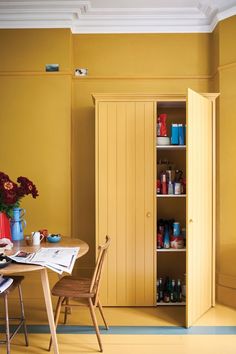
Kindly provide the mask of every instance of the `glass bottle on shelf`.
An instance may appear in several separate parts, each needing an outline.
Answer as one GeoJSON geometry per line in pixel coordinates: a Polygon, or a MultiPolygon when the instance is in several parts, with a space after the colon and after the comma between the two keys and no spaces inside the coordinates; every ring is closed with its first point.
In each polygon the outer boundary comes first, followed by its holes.
{"type": "Polygon", "coordinates": [[[177,302],[182,302],[182,288],[180,279],[178,279],[177,282],[177,302]]]}
{"type": "Polygon", "coordinates": [[[163,248],[164,231],[164,223],[162,219],[161,218],[158,222],[157,240],[157,248],[159,249],[163,248]]]}
{"type": "Polygon", "coordinates": [[[177,294],[176,283],[174,279],[172,279],[171,284],[171,290],[170,297],[170,301],[174,303],[177,302],[177,294]]]}
{"type": "Polygon", "coordinates": [[[184,280],[182,286],[182,296],[184,301],[186,301],[186,274],[184,274],[184,280]]]}
{"type": "Polygon", "coordinates": [[[165,249],[169,249],[170,247],[170,236],[169,223],[166,223],[164,227],[164,236],[163,245],[165,249]]]}
{"type": "Polygon", "coordinates": [[[161,175],[161,194],[165,194],[166,196],[167,192],[167,177],[166,173],[162,172],[161,175]]]}
{"type": "Polygon", "coordinates": [[[165,280],[164,291],[164,301],[165,303],[169,303],[170,301],[171,286],[169,277],[167,276],[165,280]]]}
{"type": "Polygon", "coordinates": [[[174,193],[173,183],[169,180],[168,185],[168,195],[173,195],[174,193]]]}
{"type": "Polygon", "coordinates": [[[164,295],[163,283],[163,279],[161,278],[159,278],[159,292],[158,299],[159,297],[159,302],[163,301],[164,295]]]}
{"type": "Polygon", "coordinates": [[[159,279],[157,279],[157,289],[156,294],[157,298],[157,302],[160,302],[160,291],[159,286],[160,288],[159,284],[160,286],[159,279]]]}

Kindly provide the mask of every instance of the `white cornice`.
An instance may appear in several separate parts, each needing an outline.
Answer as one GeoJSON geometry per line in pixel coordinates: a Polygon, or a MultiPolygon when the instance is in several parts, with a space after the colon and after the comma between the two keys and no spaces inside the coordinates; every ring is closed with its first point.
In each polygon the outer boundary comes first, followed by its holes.
{"type": "Polygon", "coordinates": [[[25,0],[5,1],[0,0],[0,28],[70,28],[73,33],[181,33],[204,32],[211,32],[219,21],[231,16],[236,15],[236,1],[230,0],[177,0],[155,1],[156,7],[147,5],[153,5],[153,1],[149,0],[143,1],[146,7],[128,7],[128,4],[132,5],[136,2],[133,0],[127,0],[126,7],[117,7],[118,0],[103,1],[103,6],[95,6],[96,0],[87,1],[79,0],[51,0],[29,1],[25,0]],[[104,6],[105,2],[109,7],[104,6]]]}

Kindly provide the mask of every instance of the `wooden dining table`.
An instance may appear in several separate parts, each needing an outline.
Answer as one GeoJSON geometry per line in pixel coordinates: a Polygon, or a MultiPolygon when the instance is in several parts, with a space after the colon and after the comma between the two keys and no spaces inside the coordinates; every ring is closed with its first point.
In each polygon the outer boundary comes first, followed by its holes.
{"type": "MultiPolygon", "coordinates": [[[[52,302],[48,276],[47,268],[43,266],[15,263],[10,263],[7,267],[0,269],[0,275],[12,275],[18,273],[30,272],[39,271],[41,276],[41,282],[43,290],[47,313],[50,330],[52,338],[52,342],[54,354],[59,354],[59,351],[56,333],[56,329],[54,319],[52,302]]],[[[6,255],[11,255],[15,253],[20,250],[26,252],[35,252],[43,247],[80,247],[80,249],[77,258],[81,257],[87,253],[89,249],[89,247],[87,243],[79,239],[66,237],[62,237],[62,240],[58,243],[41,242],[40,246],[26,245],[25,240],[13,242],[13,249],[10,251],[5,251],[6,255]]]]}

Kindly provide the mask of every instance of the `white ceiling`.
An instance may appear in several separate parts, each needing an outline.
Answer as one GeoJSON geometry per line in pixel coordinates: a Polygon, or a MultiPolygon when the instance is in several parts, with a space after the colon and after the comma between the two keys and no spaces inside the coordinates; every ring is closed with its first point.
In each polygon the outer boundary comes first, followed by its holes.
{"type": "Polygon", "coordinates": [[[172,33],[199,32],[211,32],[219,21],[236,14],[236,0],[89,0],[4,0],[0,0],[0,28],[71,28],[73,33],[172,33]]]}

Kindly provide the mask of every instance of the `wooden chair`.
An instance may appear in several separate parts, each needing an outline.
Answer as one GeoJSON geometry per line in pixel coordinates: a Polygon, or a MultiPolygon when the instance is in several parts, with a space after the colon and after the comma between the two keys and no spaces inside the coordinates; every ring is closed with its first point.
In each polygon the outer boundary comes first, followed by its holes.
{"type": "Polygon", "coordinates": [[[23,276],[11,276],[12,280],[13,278],[13,283],[6,290],[0,294],[0,298],[4,299],[5,318],[6,328],[6,340],[1,340],[0,343],[2,344],[6,344],[7,350],[7,354],[10,354],[10,343],[21,327],[23,326],[25,339],[26,346],[28,346],[27,328],[26,327],[24,309],[23,300],[22,296],[21,283],[24,278],[23,276]],[[18,289],[19,299],[21,312],[21,316],[16,318],[9,318],[8,303],[8,295],[17,287],[18,289]],[[10,334],[9,321],[10,320],[20,320],[19,324],[13,332],[14,333],[10,334]]]}
{"type": "MultiPolygon", "coordinates": [[[[101,339],[99,329],[95,312],[95,308],[98,306],[99,311],[103,320],[105,327],[107,330],[109,329],[107,324],[103,313],[102,306],[99,300],[99,291],[104,260],[107,253],[108,248],[111,242],[110,237],[106,236],[106,242],[102,245],[98,247],[98,251],[99,251],[94,272],[92,278],[76,278],[72,276],[66,276],[59,280],[55,285],[52,290],[52,295],[58,296],[58,300],[55,313],[55,324],[57,328],[57,326],[62,305],[64,308],[65,306],[64,324],[66,324],[68,311],[71,306],[88,306],[90,311],[91,317],[94,325],[99,346],[101,352],[103,351],[101,339]],[[85,305],[75,304],[69,304],[69,299],[83,299],[87,300],[85,305]]],[[[49,350],[51,349],[52,339],[50,339],[49,350]]]]}

